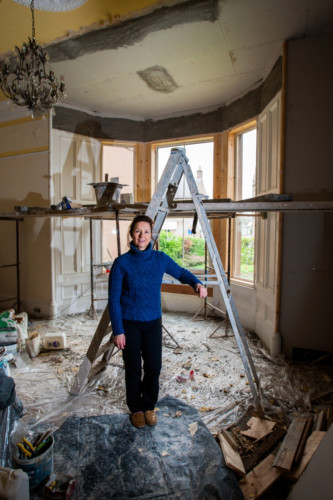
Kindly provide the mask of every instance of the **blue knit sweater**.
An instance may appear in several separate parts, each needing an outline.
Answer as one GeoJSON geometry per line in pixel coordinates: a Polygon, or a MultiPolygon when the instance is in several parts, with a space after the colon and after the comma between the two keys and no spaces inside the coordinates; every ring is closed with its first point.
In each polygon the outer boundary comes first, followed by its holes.
{"type": "Polygon", "coordinates": [[[122,320],[151,321],[155,320],[161,317],[161,294],[160,289],[164,273],[169,274],[184,284],[188,284],[194,288],[197,283],[202,283],[194,275],[174,262],[171,258],[161,251],[152,250],[151,242],[144,251],[138,250],[131,242],[129,251],[115,259],[111,269],[109,280],[109,308],[111,321],[114,335],[118,335],[124,333],[122,320]]]}

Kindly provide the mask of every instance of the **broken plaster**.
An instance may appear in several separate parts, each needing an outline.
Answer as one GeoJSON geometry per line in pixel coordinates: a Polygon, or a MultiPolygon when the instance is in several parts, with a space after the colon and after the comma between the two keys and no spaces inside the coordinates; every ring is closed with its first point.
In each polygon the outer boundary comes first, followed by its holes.
{"type": "Polygon", "coordinates": [[[61,41],[57,43],[48,45],[47,50],[52,63],[68,60],[72,60],[89,53],[105,50],[116,49],[120,47],[128,47],[143,40],[148,34],[182,24],[205,21],[210,22],[215,22],[218,18],[218,0],[190,0],[171,6],[157,8],[152,12],[137,18],[132,18],[118,24],[87,32],[73,38],[61,41]]]}
{"type": "Polygon", "coordinates": [[[178,86],[172,77],[164,67],[159,66],[155,65],[144,70],[136,72],[139,76],[147,85],[151,89],[157,92],[164,93],[171,93],[175,91],[178,87],[178,86]]]}

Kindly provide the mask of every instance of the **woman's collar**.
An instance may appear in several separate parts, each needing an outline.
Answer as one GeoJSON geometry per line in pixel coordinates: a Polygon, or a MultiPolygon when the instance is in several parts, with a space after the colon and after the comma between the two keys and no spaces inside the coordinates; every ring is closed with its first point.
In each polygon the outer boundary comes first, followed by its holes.
{"type": "Polygon", "coordinates": [[[130,253],[131,253],[139,258],[140,258],[144,259],[149,257],[151,255],[152,249],[152,243],[150,242],[146,248],[146,249],[142,251],[137,248],[134,244],[132,240],[130,243],[130,253]]]}

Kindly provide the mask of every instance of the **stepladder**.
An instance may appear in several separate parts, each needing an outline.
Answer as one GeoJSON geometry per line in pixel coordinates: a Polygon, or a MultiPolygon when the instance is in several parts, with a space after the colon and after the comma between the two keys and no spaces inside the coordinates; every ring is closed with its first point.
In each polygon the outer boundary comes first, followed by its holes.
{"type": "MultiPolygon", "coordinates": [[[[234,334],[257,411],[262,414],[260,387],[259,381],[243,329],[240,320],[231,291],[213,235],[203,202],[204,195],[200,194],[191,168],[185,153],[185,148],[173,148],[168,161],[145,213],[154,221],[152,236],[152,243],[155,245],[166,218],[172,209],[176,207],[175,196],[183,176],[185,177],[195,209],[195,216],[200,223],[215,274],[216,280],[214,284],[220,289],[227,314],[234,334]]],[[[71,388],[70,393],[77,396],[89,380],[106,367],[115,348],[112,339],[112,332],[108,308],[106,306],[82,364],[71,388]],[[110,338],[103,344],[104,339],[108,336],[110,338]],[[102,356],[101,362],[96,361],[102,356]]]]}

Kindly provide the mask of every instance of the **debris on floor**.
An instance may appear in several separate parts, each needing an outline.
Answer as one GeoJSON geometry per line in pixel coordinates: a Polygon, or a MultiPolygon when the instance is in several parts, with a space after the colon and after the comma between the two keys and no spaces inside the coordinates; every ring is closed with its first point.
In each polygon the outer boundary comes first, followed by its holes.
{"type": "MultiPolygon", "coordinates": [[[[324,437],[330,425],[329,416],[332,408],[327,408],[325,412],[322,410],[318,413],[294,416],[288,425],[284,419],[268,420],[249,415],[242,417],[238,423],[230,425],[227,429],[222,429],[217,438],[226,462],[227,466],[236,472],[239,478],[239,484],[246,500],[251,500],[260,498],[281,480],[283,490],[288,491],[301,476],[324,437]],[[318,417],[321,413],[325,415],[317,426],[318,417]]],[[[276,498],[286,498],[280,491],[276,498]]]]}
{"type": "MultiPolygon", "coordinates": [[[[160,398],[170,396],[196,409],[201,420],[219,444],[227,465],[236,473],[245,498],[253,499],[272,495],[272,489],[289,488],[302,474],[333,420],[333,368],[324,362],[289,362],[282,357],[272,358],[256,335],[246,333],[248,345],[259,377],[264,418],[257,414],[235,338],[229,327],[229,334],[225,334],[219,317],[193,322],[190,315],[166,312],[163,316],[164,331],[163,365],[160,381],[160,398]],[[217,337],[210,335],[218,328],[222,334],[217,337]]],[[[122,353],[118,351],[111,357],[108,367],[85,386],[79,396],[70,396],[69,392],[99,322],[84,314],[62,316],[52,320],[29,321],[25,350],[23,341],[6,365],[15,381],[17,395],[22,400],[26,414],[20,419],[31,431],[45,425],[58,429],[72,416],[80,418],[127,413],[122,353]],[[28,340],[35,341],[32,357],[28,347],[28,340]]],[[[182,410],[160,414],[171,422],[182,418],[182,410]]],[[[187,431],[195,437],[197,428],[194,424],[187,431]]]]}

